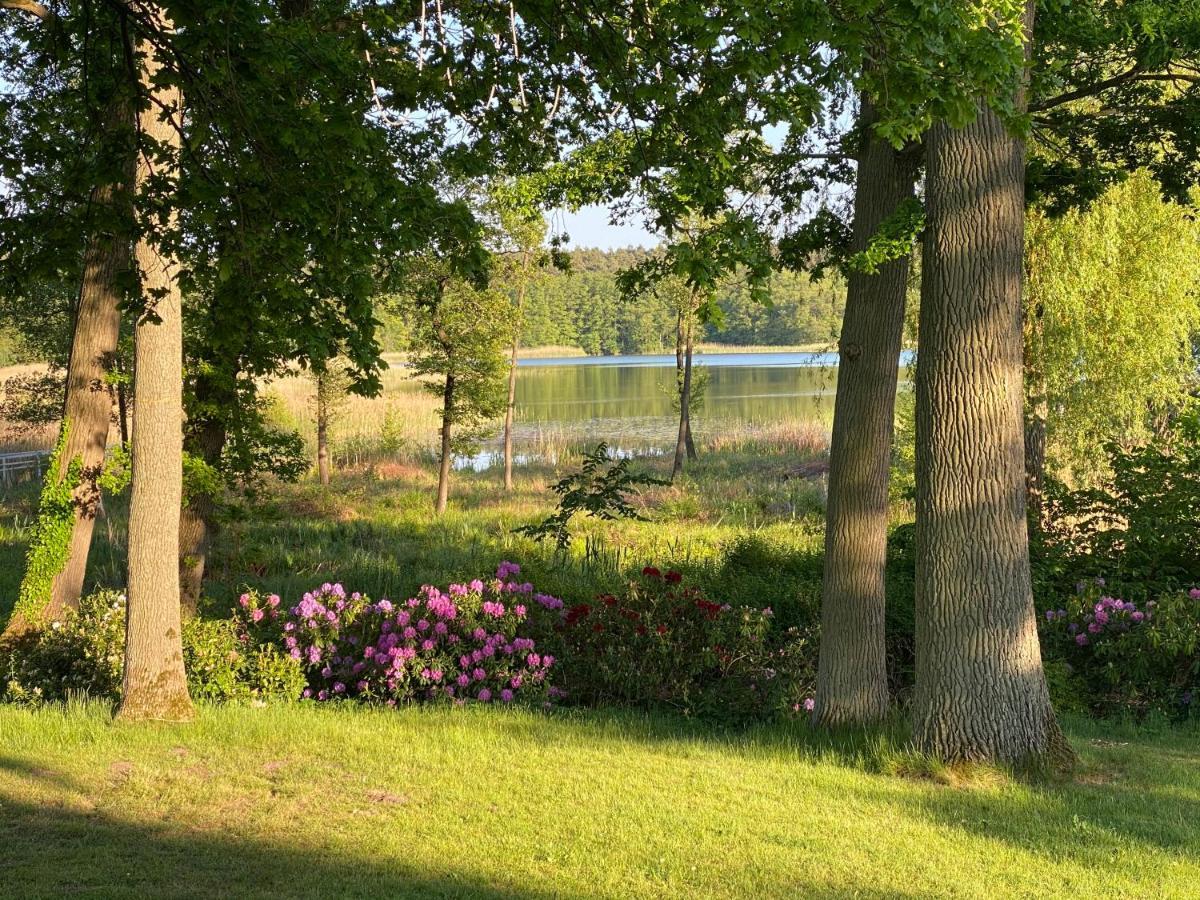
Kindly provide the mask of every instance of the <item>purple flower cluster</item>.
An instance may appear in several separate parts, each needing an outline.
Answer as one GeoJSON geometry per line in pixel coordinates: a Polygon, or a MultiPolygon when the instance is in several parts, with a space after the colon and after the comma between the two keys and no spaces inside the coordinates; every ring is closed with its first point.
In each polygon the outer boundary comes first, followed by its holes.
{"type": "MultiPolygon", "coordinates": [[[[494,579],[449,585],[444,591],[433,585],[423,586],[417,595],[400,604],[384,599],[374,603],[359,593],[348,594],[340,584],[326,584],[307,594],[283,616],[280,634],[286,652],[303,664],[309,683],[302,696],[320,701],[349,698],[395,704],[406,700],[443,700],[511,703],[519,693],[545,694],[554,657],[537,653],[534,639],[520,632],[528,617],[521,595],[533,595],[533,586],[515,582],[520,566],[505,561],[494,579]]],[[[258,609],[259,600],[248,593],[241,604],[244,610],[258,609]]],[[[250,613],[246,627],[251,629],[261,622],[250,613]]],[[[266,601],[266,609],[275,610],[280,600],[266,601]]],[[[537,594],[540,599],[562,603],[547,595],[537,594]]]]}
{"type": "Polygon", "coordinates": [[[1082,606],[1077,617],[1073,616],[1064,609],[1046,610],[1045,615],[1047,623],[1066,622],[1064,629],[1078,647],[1086,646],[1098,636],[1107,632],[1125,632],[1152,619],[1156,601],[1147,601],[1141,609],[1136,603],[1108,596],[1100,596],[1092,606],[1082,606]]]}

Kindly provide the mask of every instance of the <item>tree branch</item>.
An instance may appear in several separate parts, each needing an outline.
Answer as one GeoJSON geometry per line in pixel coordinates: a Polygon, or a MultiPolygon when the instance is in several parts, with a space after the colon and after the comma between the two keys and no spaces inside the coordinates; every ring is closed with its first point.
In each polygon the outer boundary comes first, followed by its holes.
{"type": "Polygon", "coordinates": [[[46,6],[33,0],[0,0],[0,9],[9,9],[28,13],[40,19],[45,20],[52,18],[54,13],[46,6]]]}
{"type": "Polygon", "coordinates": [[[1043,112],[1072,101],[1098,95],[1108,89],[1125,83],[1158,81],[1200,83],[1200,75],[1195,75],[1169,71],[1163,72],[1143,72],[1136,64],[1133,68],[1104,80],[1069,91],[1030,106],[1030,112],[1043,112]]]}

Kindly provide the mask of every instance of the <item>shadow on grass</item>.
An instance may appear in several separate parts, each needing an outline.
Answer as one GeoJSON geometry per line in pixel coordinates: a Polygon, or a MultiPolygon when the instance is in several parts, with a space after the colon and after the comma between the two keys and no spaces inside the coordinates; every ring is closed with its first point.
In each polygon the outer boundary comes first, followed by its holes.
{"type": "MultiPolygon", "coordinates": [[[[106,897],[353,897],[488,898],[495,900],[567,896],[549,886],[493,884],[478,876],[448,866],[439,871],[417,871],[401,860],[362,859],[318,848],[308,850],[254,842],[165,824],[131,823],[103,814],[37,806],[0,795],[0,869],[3,873],[3,896],[13,898],[45,898],[76,894],[106,897]]],[[[320,833],[320,822],[312,822],[313,833],[320,833]]]]}
{"type": "MultiPolygon", "coordinates": [[[[7,898],[48,898],[76,894],[105,897],[205,898],[209,897],[366,898],[477,898],[501,900],[614,896],[608,892],[569,891],[552,883],[509,883],[447,863],[439,868],[418,867],[397,858],[351,856],[336,846],[291,847],[221,835],[169,823],[165,809],[162,823],[124,821],[103,813],[35,805],[0,794],[0,870],[3,874],[2,894],[7,898]]],[[[798,882],[785,886],[789,896],[831,898],[851,895],[875,900],[918,896],[854,885],[807,884],[798,882]]],[[[321,822],[296,823],[320,835],[321,822]]],[[[462,863],[470,860],[470,844],[464,844],[462,863]]]]}

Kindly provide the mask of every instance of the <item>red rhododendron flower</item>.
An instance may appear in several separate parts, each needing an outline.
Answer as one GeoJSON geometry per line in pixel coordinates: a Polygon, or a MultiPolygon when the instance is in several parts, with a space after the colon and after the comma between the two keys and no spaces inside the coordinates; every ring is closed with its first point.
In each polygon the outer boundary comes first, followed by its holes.
{"type": "Polygon", "coordinates": [[[667,626],[664,624],[659,624],[656,629],[657,634],[662,635],[667,632],[667,626]]]}
{"type": "Polygon", "coordinates": [[[591,610],[589,604],[579,604],[572,607],[568,610],[564,619],[565,623],[569,625],[573,625],[581,619],[589,614],[591,610]]]}
{"type": "Polygon", "coordinates": [[[665,579],[668,583],[677,584],[682,581],[682,576],[678,571],[671,570],[666,573],[665,579]]]}
{"type": "Polygon", "coordinates": [[[647,566],[642,571],[643,576],[658,578],[662,576],[661,571],[655,567],[651,566],[647,566]]]}

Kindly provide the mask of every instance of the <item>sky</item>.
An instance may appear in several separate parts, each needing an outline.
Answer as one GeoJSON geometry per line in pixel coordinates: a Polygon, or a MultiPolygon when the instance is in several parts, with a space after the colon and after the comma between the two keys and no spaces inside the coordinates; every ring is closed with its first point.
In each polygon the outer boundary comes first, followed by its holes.
{"type": "Polygon", "coordinates": [[[572,249],[593,248],[608,250],[627,247],[652,247],[660,243],[660,238],[646,230],[635,222],[614,225],[610,222],[611,212],[603,206],[587,206],[573,213],[562,210],[556,210],[548,216],[551,234],[561,234],[565,232],[569,237],[568,247],[572,249]]]}

